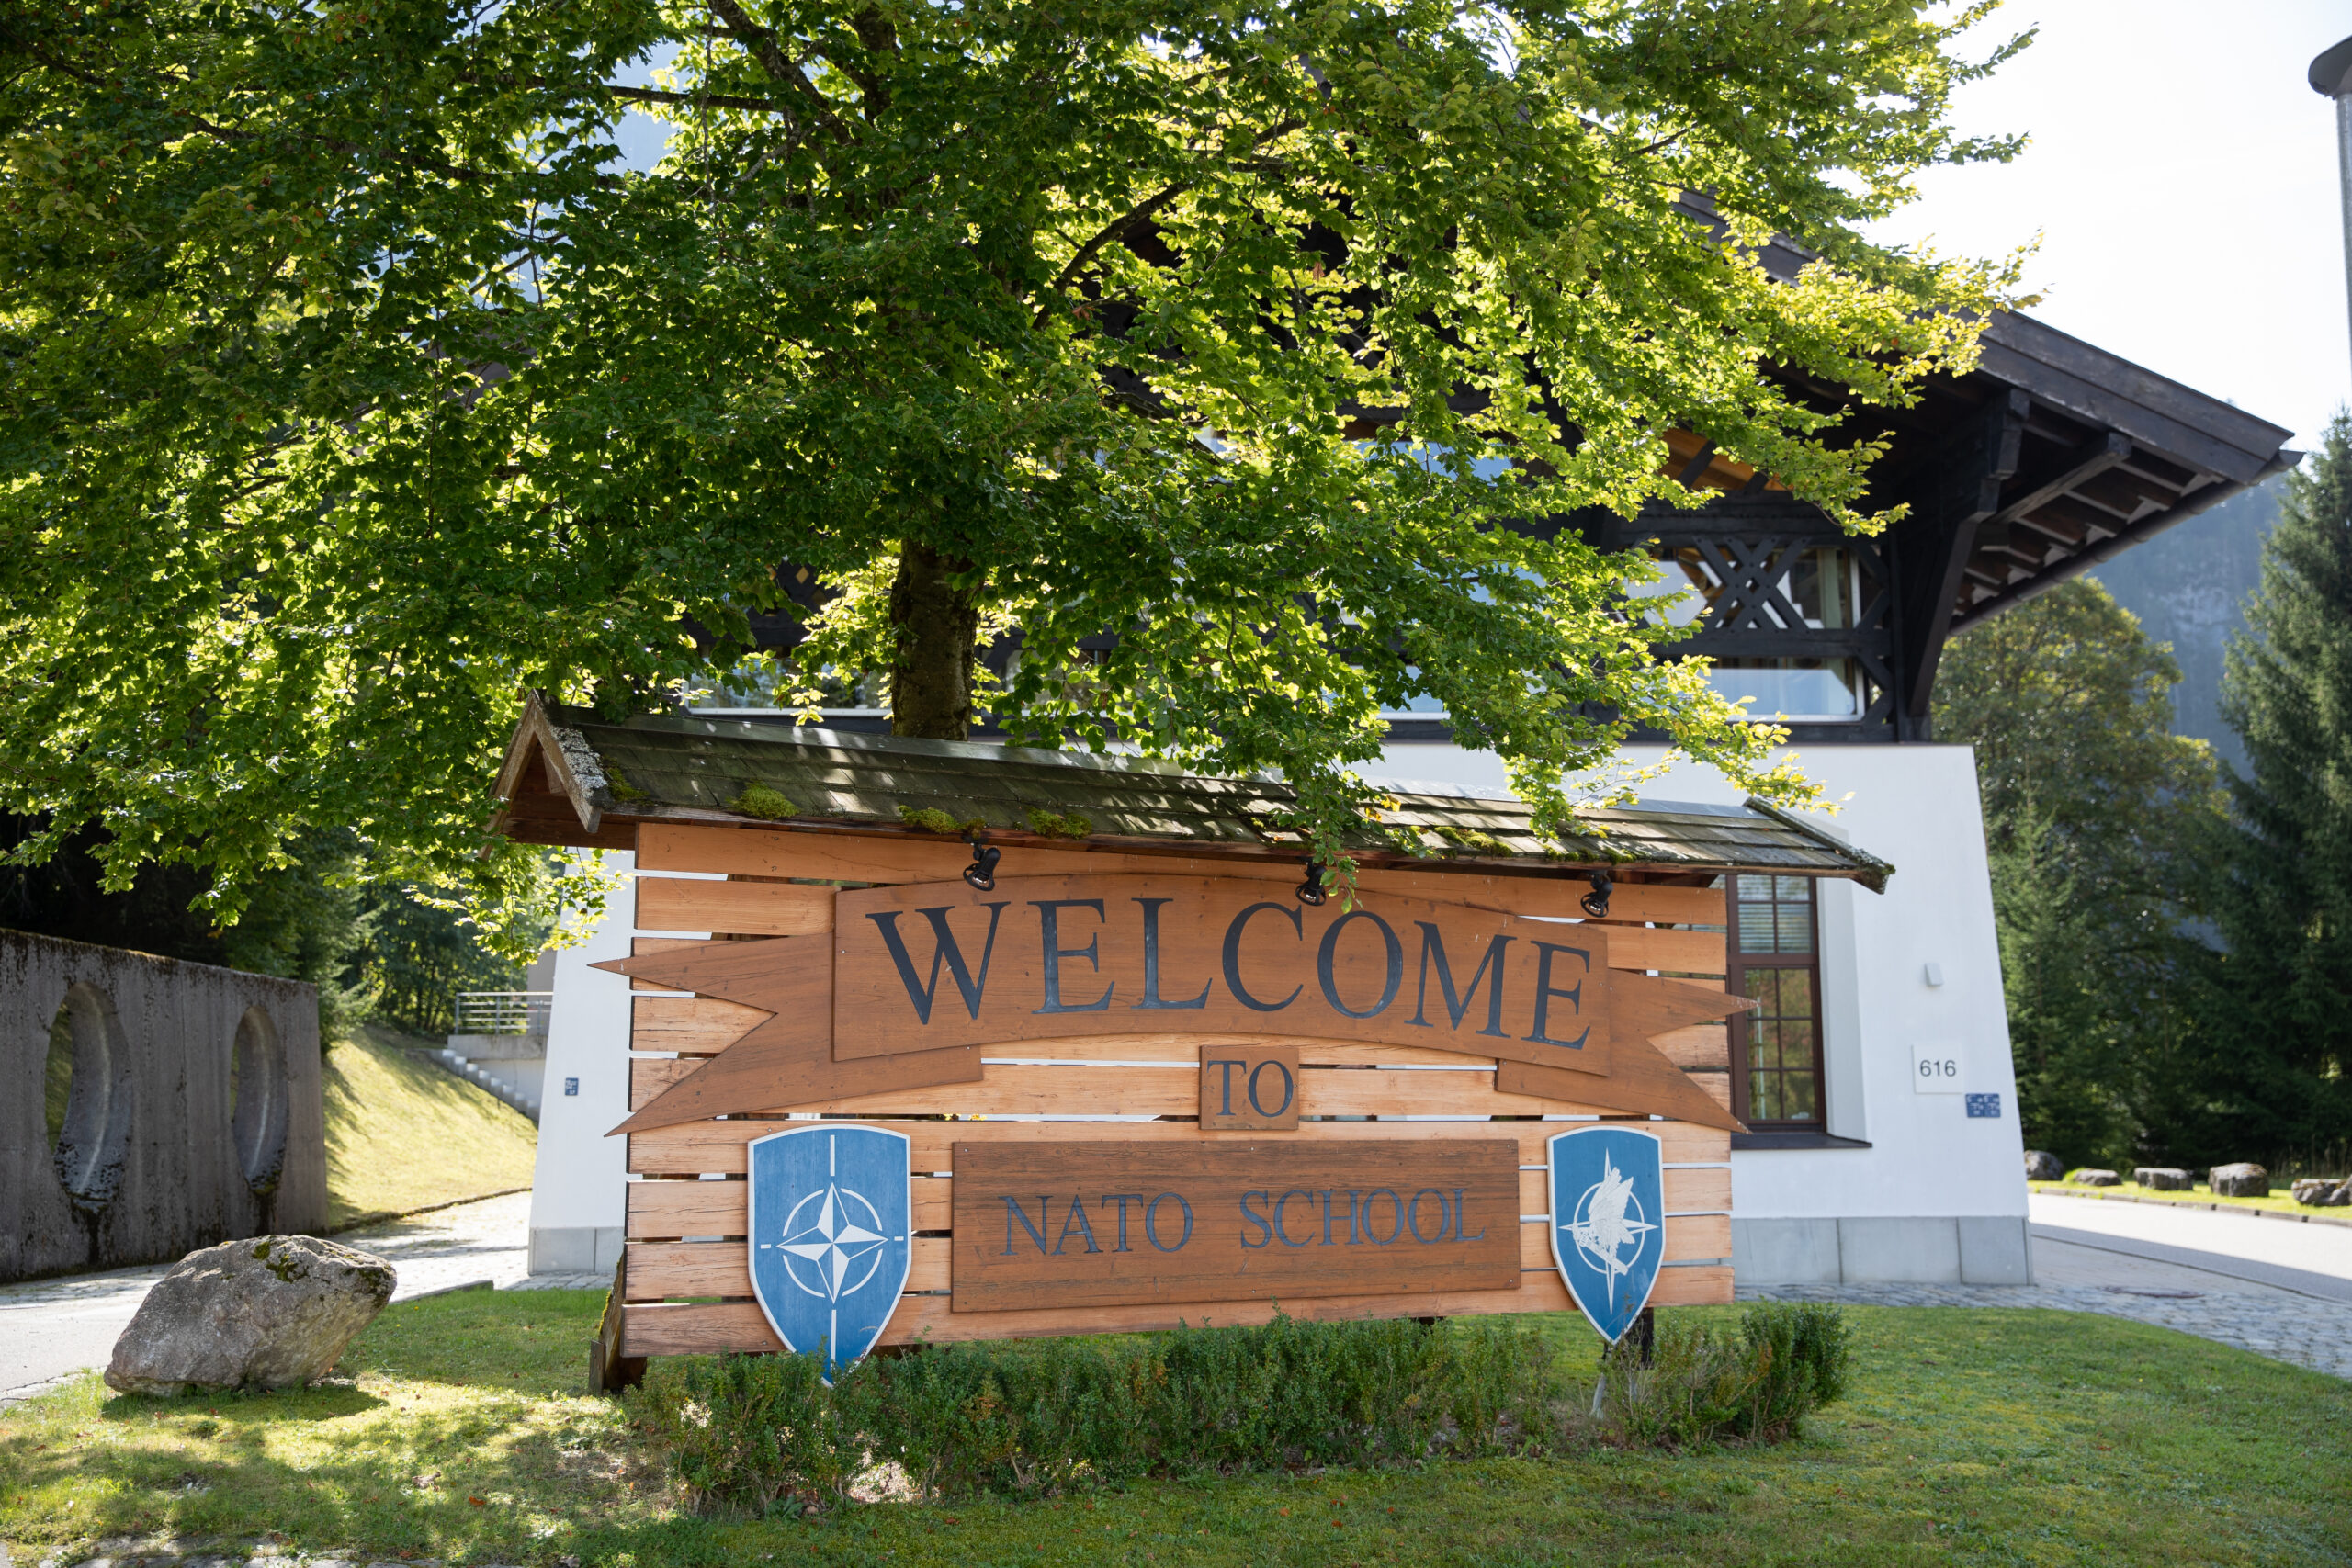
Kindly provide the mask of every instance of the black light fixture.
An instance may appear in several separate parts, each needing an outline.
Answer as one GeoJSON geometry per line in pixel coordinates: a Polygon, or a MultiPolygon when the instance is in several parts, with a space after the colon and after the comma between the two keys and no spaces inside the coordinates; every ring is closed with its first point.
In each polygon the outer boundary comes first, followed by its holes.
{"type": "Polygon", "coordinates": [[[1614,880],[1607,868],[1596,868],[1589,874],[1592,890],[1581,897],[1580,906],[1590,919],[1603,919],[1607,916],[1614,880]]]}
{"type": "Polygon", "coordinates": [[[993,891],[995,871],[1001,855],[1001,848],[983,843],[978,837],[969,840],[973,852],[972,863],[962,872],[963,879],[977,890],[984,892],[993,891]]]}
{"type": "Polygon", "coordinates": [[[1311,907],[1321,907],[1326,903],[1328,895],[1323,886],[1325,868],[1319,862],[1308,862],[1303,883],[1296,890],[1296,897],[1303,903],[1311,907]]]}

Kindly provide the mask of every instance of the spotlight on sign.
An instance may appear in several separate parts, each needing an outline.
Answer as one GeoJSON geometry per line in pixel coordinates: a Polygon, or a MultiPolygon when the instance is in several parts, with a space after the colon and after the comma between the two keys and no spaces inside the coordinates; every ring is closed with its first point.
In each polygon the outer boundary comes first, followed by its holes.
{"type": "Polygon", "coordinates": [[[1602,919],[1607,917],[1614,880],[1606,869],[1597,869],[1589,874],[1592,891],[1582,897],[1580,906],[1589,916],[1594,919],[1602,919]]]}
{"type": "Polygon", "coordinates": [[[1325,868],[1321,863],[1310,862],[1306,868],[1305,879],[1295,894],[1299,901],[1311,907],[1321,907],[1327,902],[1328,895],[1323,886],[1325,868]]]}
{"type": "Polygon", "coordinates": [[[975,889],[984,892],[992,891],[995,886],[995,871],[1001,855],[1001,849],[973,840],[973,863],[963,871],[962,878],[975,889]]]}

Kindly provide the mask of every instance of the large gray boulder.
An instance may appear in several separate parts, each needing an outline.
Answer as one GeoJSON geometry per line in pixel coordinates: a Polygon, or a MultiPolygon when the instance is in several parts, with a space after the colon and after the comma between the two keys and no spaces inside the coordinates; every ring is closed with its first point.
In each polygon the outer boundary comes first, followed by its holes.
{"type": "Polygon", "coordinates": [[[2105,1169],[2086,1168],[2075,1170],[2065,1177],[2066,1183],[2093,1187],[2109,1187],[2120,1185],[2120,1179],[2115,1171],[2105,1169]]]}
{"type": "Polygon", "coordinates": [[[2062,1179],[2065,1174],[2064,1164],[2055,1154],[2040,1150],[2028,1150],[2024,1154],[2025,1175],[2029,1181],[2054,1181],[2062,1179]]]}
{"type": "Polygon", "coordinates": [[[2270,1179],[2266,1168],[2249,1162],[2240,1162],[2211,1168],[2209,1172],[2209,1185],[2215,1197],[2263,1197],[2270,1194],[2270,1179]]]}
{"type": "Polygon", "coordinates": [[[382,1258],[319,1238],[294,1235],[234,1241],[190,1253],[153,1287],[116,1344],[104,1381],[116,1391],[165,1396],[240,1387],[279,1388],[303,1385],[331,1371],[346,1345],[384,1308],[395,1288],[395,1269],[382,1258]]]}
{"type": "Polygon", "coordinates": [[[2306,1178],[2294,1180],[2290,1189],[2293,1199],[2298,1204],[2312,1206],[2337,1206],[2342,1201],[2339,1197],[2346,1183],[2335,1178],[2306,1178]]]}
{"type": "Polygon", "coordinates": [[[2144,1190],[2165,1191],[2193,1191],[2193,1179],[2187,1170],[2176,1168],[2138,1168],[2134,1169],[2133,1182],[2144,1190]]]}

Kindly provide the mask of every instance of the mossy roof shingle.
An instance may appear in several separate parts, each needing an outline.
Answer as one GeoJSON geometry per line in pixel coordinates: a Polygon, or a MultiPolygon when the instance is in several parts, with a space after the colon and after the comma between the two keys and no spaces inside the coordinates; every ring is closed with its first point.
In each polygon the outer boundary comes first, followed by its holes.
{"type": "MultiPolygon", "coordinates": [[[[768,819],[905,829],[907,813],[937,813],[957,825],[976,823],[992,835],[1039,833],[1036,813],[1062,819],[1043,830],[1058,837],[1081,825],[1090,840],[1261,852],[1297,848],[1300,840],[1275,820],[1294,804],[1290,787],[1274,779],[1204,777],[1152,759],[871,736],[780,723],[677,714],[637,716],[617,722],[534,703],[515,738],[499,789],[510,805],[499,826],[515,837],[551,840],[547,810],[528,811],[535,754],[552,758],[546,771],[585,829],[561,841],[598,841],[611,827],[652,820],[749,822],[768,819]]],[[[1584,812],[1587,830],[1555,841],[1535,834],[1531,807],[1507,795],[1419,784],[1392,787],[1385,825],[1409,830],[1430,855],[1450,861],[1526,866],[1638,865],[1664,871],[1760,870],[1851,878],[1880,890],[1893,867],[1840,841],[1816,825],[1753,799],[1742,807],[1657,802],[1584,812]]],[[[1368,830],[1349,846],[1374,861],[1396,857],[1368,830]]]]}

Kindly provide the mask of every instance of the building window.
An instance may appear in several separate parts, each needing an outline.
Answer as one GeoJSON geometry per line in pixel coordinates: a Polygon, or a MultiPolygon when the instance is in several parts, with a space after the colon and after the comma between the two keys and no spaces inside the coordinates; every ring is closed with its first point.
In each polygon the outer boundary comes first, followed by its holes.
{"type": "Polygon", "coordinates": [[[1741,1118],[1752,1126],[1819,1129],[1824,1125],[1816,905],[1814,879],[1801,876],[1740,875],[1732,878],[1728,989],[1758,1001],[1758,1010],[1734,1021],[1733,1089],[1741,1118]],[[1746,1032],[1746,1049],[1736,1048],[1742,1029],[1746,1032]]]}
{"type": "MultiPolygon", "coordinates": [[[[1662,614],[1667,623],[1701,634],[1722,632],[1788,632],[1794,640],[1813,632],[1853,631],[1860,626],[1876,586],[1856,550],[1834,546],[1803,546],[1787,542],[1724,540],[1651,547],[1665,574],[1658,582],[1631,586],[1638,598],[1681,594],[1680,602],[1662,614]]],[[[1798,652],[1784,656],[1717,655],[1705,676],[1712,687],[1729,701],[1747,701],[1751,718],[1818,722],[1849,721],[1862,717],[1873,700],[1873,686],[1860,660],[1847,654],[1798,652]]]]}

